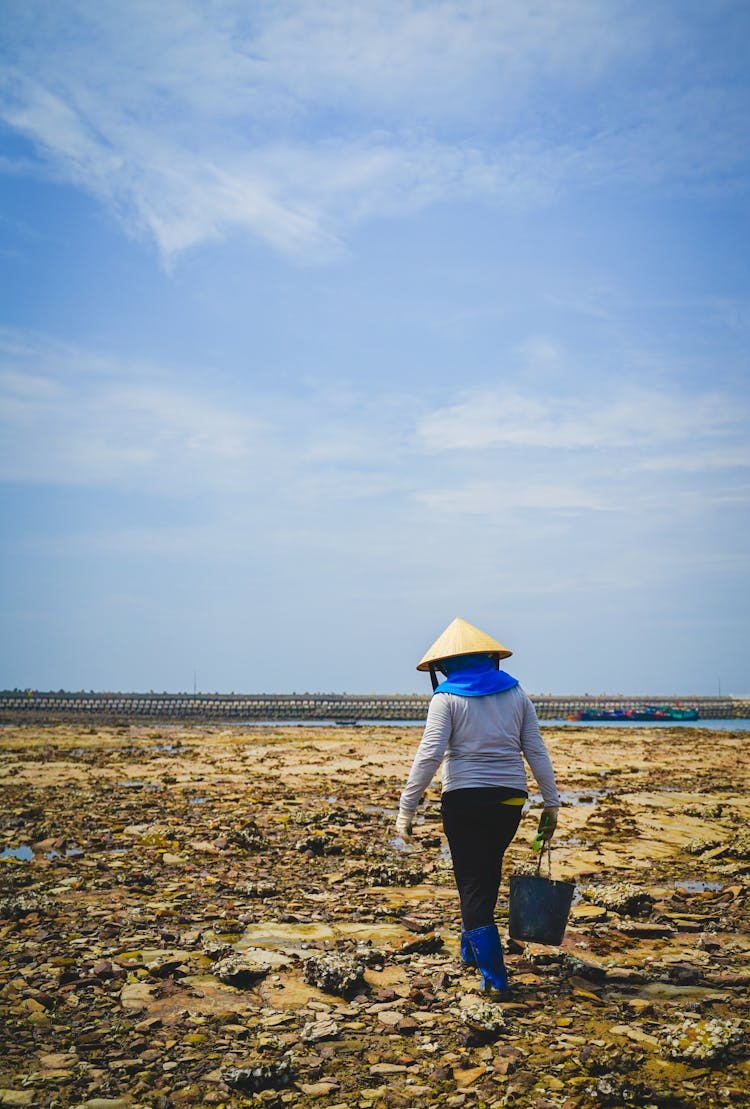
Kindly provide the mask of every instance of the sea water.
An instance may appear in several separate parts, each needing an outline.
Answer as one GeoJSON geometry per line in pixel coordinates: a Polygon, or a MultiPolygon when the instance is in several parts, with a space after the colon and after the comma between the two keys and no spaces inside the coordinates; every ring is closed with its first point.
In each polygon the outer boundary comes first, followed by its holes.
{"type": "MultiPolygon", "coordinates": [[[[691,728],[701,728],[737,732],[750,732],[750,718],[701,719],[685,721],[675,720],[632,721],[627,719],[598,721],[594,720],[581,721],[564,718],[539,719],[540,727],[643,728],[691,728]]],[[[195,730],[214,730],[218,728],[266,728],[270,726],[330,729],[338,723],[332,719],[290,720],[275,720],[270,718],[262,720],[222,721],[195,723],[185,722],[173,727],[190,727],[195,730]]],[[[362,719],[342,727],[361,727],[424,728],[425,720],[362,719]]]]}
{"type": "Polygon", "coordinates": [[[558,727],[562,726],[604,728],[610,727],[643,728],[663,727],[672,728],[683,728],[688,727],[738,732],[750,732],[750,718],[731,718],[687,720],[683,721],[675,720],[632,721],[628,720],[571,720],[561,719],[542,719],[539,724],[543,727],[558,727]]]}

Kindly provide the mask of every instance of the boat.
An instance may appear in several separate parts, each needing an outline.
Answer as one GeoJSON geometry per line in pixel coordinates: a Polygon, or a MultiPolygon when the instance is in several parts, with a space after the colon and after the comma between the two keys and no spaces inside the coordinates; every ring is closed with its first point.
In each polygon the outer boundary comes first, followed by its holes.
{"type": "Polygon", "coordinates": [[[699,712],[694,706],[672,705],[664,705],[650,706],[649,705],[630,709],[609,709],[587,708],[577,713],[574,719],[581,721],[637,721],[641,722],[658,721],[691,721],[699,719],[699,712]]]}
{"type": "Polygon", "coordinates": [[[583,721],[620,721],[629,719],[628,711],[620,709],[606,709],[588,708],[578,712],[572,719],[583,721]]]}
{"type": "Polygon", "coordinates": [[[698,710],[694,707],[675,705],[660,705],[634,709],[629,711],[629,718],[640,721],[659,720],[697,720],[699,716],[698,710]]]}

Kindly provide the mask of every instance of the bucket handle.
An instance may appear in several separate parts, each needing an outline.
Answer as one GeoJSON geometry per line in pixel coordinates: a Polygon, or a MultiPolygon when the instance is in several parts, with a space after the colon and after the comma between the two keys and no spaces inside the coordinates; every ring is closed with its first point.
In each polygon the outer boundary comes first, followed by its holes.
{"type": "Polygon", "coordinates": [[[540,871],[541,869],[542,860],[546,849],[547,857],[547,877],[551,882],[552,878],[552,873],[551,854],[552,850],[551,841],[548,840],[543,843],[537,859],[537,865],[536,876],[541,877],[540,871]]]}

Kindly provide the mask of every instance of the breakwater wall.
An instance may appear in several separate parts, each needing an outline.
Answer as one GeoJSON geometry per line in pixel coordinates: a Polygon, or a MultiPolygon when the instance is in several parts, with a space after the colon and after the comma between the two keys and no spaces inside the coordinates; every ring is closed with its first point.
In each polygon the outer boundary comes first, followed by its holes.
{"type": "MultiPolygon", "coordinates": [[[[285,695],[149,694],[18,692],[0,692],[0,723],[106,722],[111,723],[135,721],[168,722],[316,722],[350,723],[373,721],[421,721],[425,719],[430,695],[289,694],[285,695]]],[[[696,707],[702,719],[750,718],[750,701],[730,697],[580,696],[530,695],[540,719],[568,718],[585,709],[634,709],[648,705],[687,705],[696,707]]]]}

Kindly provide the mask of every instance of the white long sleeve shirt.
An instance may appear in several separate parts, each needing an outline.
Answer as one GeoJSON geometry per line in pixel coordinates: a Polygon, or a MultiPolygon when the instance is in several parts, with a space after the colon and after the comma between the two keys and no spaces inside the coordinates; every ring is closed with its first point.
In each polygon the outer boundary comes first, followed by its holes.
{"type": "Polygon", "coordinates": [[[502,786],[526,792],[527,782],[524,757],[530,766],[543,797],[545,806],[559,806],[560,800],[550,759],[541,735],[535,708],[519,685],[509,690],[484,696],[467,697],[449,693],[437,693],[431,699],[425,729],[400,800],[401,808],[409,813],[415,811],[423,794],[439,767],[443,762],[442,792],[465,788],[502,786]]]}

